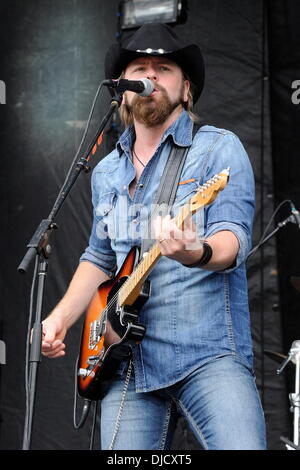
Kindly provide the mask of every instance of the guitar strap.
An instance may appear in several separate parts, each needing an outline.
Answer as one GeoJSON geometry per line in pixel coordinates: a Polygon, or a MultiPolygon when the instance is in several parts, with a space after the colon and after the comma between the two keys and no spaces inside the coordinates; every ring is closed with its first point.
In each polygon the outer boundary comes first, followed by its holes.
{"type": "MultiPolygon", "coordinates": [[[[181,173],[185,163],[190,147],[181,147],[173,143],[163,174],[161,178],[159,187],[156,193],[153,203],[153,210],[149,218],[147,227],[142,240],[140,254],[140,260],[143,256],[150,248],[153,245],[154,241],[151,237],[152,233],[152,222],[157,215],[165,216],[169,214],[173,205],[181,173]]],[[[205,124],[194,124],[193,131],[193,139],[200,127],[201,127],[205,124]]]]}

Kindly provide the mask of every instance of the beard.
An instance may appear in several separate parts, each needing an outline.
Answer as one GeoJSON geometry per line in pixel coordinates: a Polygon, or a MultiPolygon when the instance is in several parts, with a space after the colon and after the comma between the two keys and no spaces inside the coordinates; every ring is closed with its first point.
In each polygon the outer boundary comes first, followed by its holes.
{"type": "Polygon", "coordinates": [[[126,107],[128,112],[139,122],[147,127],[154,127],[163,124],[166,120],[179,105],[183,103],[183,85],[180,91],[179,98],[172,103],[165,89],[160,86],[156,85],[156,89],[160,91],[160,96],[156,99],[153,97],[141,97],[137,95],[134,97],[131,105],[128,104],[126,99],[124,104],[126,107]]]}

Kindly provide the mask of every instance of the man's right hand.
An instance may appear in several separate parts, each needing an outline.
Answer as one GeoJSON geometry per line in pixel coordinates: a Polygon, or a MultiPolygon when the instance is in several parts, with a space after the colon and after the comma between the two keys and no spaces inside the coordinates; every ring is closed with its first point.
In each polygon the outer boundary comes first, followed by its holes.
{"type": "Polygon", "coordinates": [[[66,293],[62,299],[52,312],[42,323],[43,327],[42,348],[42,354],[50,358],[57,358],[65,355],[65,348],[64,339],[67,331],[80,317],[86,309],[89,304],[99,285],[106,280],[111,278],[92,263],[84,261],[79,264],[66,293]]]}
{"type": "Polygon", "coordinates": [[[42,347],[42,354],[47,357],[54,358],[61,357],[65,355],[65,345],[63,341],[65,337],[67,330],[65,323],[62,318],[54,315],[50,315],[49,317],[45,319],[42,323],[43,328],[42,347]]]}

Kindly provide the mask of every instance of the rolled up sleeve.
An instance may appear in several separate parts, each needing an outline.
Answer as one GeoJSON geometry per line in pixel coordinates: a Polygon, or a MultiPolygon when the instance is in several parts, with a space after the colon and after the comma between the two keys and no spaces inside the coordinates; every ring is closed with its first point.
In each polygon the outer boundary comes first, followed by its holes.
{"type": "Polygon", "coordinates": [[[219,192],[214,202],[205,208],[205,237],[207,238],[218,232],[225,230],[231,231],[237,238],[239,242],[239,249],[236,261],[235,266],[222,272],[229,272],[241,265],[246,259],[252,244],[252,230],[255,207],[255,187],[252,167],[247,154],[239,139],[233,133],[225,132],[219,136],[212,152],[207,169],[206,180],[225,169],[230,167],[230,173],[229,180],[223,191],[219,192]]]}
{"type": "Polygon", "coordinates": [[[93,222],[91,234],[89,240],[89,245],[81,256],[79,262],[88,261],[92,263],[107,274],[111,278],[116,270],[116,256],[114,251],[112,250],[110,238],[108,237],[107,228],[105,220],[105,214],[107,214],[109,208],[112,209],[108,198],[103,203],[99,204],[99,199],[101,199],[96,188],[95,180],[96,178],[96,172],[94,172],[92,176],[92,191],[93,213],[93,222]]]}

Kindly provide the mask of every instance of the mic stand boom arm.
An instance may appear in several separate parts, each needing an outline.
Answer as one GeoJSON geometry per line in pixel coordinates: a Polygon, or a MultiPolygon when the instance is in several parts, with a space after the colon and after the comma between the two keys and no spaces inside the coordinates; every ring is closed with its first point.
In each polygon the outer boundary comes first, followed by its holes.
{"type": "Polygon", "coordinates": [[[268,241],[282,228],[286,226],[289,222],[294,223],[295,223],[294,217],[295,216],[291,215],[285,219],[281,222],[279,222],[274,230],[267,236],[262,240],[250,251],[248,255],[247,260],[261,247],[268,241]]]}
{"type": "Polygon", "coordinates": [[[102,121],[98,130],[84,154],[77,162],[72,170],[72,164],[67,177],[59,193],[48,218],[41,221],[34,234],[27,246],[28,249],[18,268],[19,273],[26,273],[32,261],[36,257],[38,269],[37,273],[38,277],[37,292],[34,323],[29,360],[29,365],[28,390],[29,396],[27,400],[22,450],[30,450],[30,448],[36,386],[38,367],[41,360],[42,325],[41,321],[44,286],[47,273],[48,259],[51,253],[51,247],[49,243],[50,237],[58,225],[53,220],[61,208],[75,182],[82,171],[89,172],[90,168],[88,164],[90,156],[95,153],[98,141],[109,120],[113,113],[120,105],[122,101],[122,94],[118,94],[111,99],[110,106],[102,121]]]}

